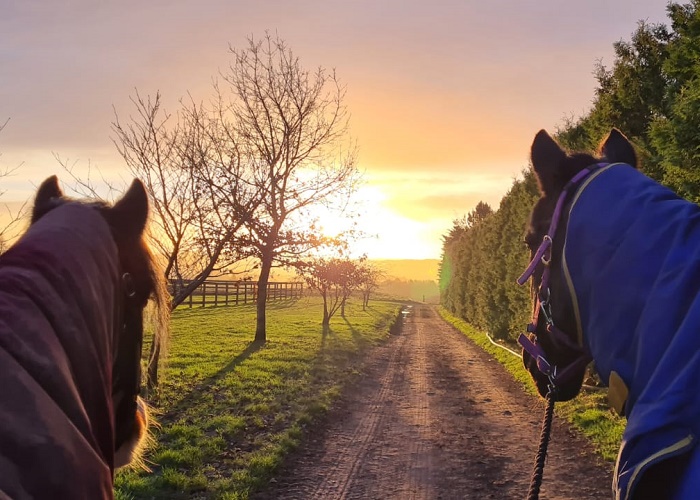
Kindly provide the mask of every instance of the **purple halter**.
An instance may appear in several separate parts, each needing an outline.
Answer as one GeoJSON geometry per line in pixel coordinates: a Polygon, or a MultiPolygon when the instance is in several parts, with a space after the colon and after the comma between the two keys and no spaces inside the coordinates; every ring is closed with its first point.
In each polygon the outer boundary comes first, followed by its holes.
{"type": "Polygon", "coordinates": [[[551,310],[549,285],[551,253],[553,241],[566,200],[571,191],[578,187],[580,183],[594,171],[608,164],[600,163],[586,168],[577,173],[564,187],[557,201],[549,228],[529,265],[516,282],[522,286],[534,273],[540,261],[544,266],[541,282],[536,297],[537,302],[533,315],[532,322],[527,325],[527,332],[535,334],[534,342],[525,334],[521,334],[518,339],[518,343],[535,359],[537,366],[541,373],[548,377],[552,385],[556,387],[566,383],[573,375],[588,364],[592,358],[585,347],[575,342],[554,324],[551,310]],[[546,359],[546,354],[537,341],[537,335],[536,331],[540,312],[544,317],[547,325],[546,329],[556,347],[564,346],[579,353],[576,359],[560,371],[546,359]]]}

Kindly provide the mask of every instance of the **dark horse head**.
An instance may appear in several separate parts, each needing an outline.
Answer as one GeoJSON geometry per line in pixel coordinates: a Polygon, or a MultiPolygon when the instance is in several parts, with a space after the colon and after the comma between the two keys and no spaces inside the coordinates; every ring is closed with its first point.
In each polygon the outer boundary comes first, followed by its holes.
{"type": "Polygon", "coordinates": [[[148,418],[146,405],[139,396],[141,385],[141,365],[144,311],[149,299],[154,299],[156,309],[154,331],[155,336],[164,336],[167,328],[168,297],[163,278],[144,240],[149,207],[147,194],[142,183],[135,179],[123,197],[112,206],[102,201],[78,201],[65,197],[58,185],[57,177],[53,176],[42,183],[37,192],[31,219],[32,226],[51,218],[53,213],[71,205],[77,205],[97,211],[107,224],[116,248],[117,278],[116,289],[113,294],[115,301],[112,307],[114,318],[105,323],[112,326],[112,332],[92,332],[93,335],[107,334],[111,341],[111,366],[106,367],[111,381],[111,402],[113,423],[114,467],[125,466],[135,457],[146,434],[148,418]]]}
{"type": "MultiPolygon", "coordinates": [[[[584,170],[594,167],[600,163],[625,163],[637,168],[637,158],[632,146],[622,133],[614,128],[602,143],[597,157],[586,153],[568,153],[542,129],[536,136],[531,149],[531,162],[538,181],[541,194],[532,211],[526,239],[535,266],[532,275],[532,285],[534,301],[530,338],[543,353],[548,364],[557,367],[557,374],[566,374],[557,378],[556,400],[565,401],[576,396],[581,388],[587,364],[576,321],[573,302],[562,268],[562,255],[567,224],[567,209],[577,188],[576,182],[584,170]],[[544,241],[551,236],[551,246],[543,257],[538,253],[544,241]],[[556,210],[561,216],[551,227],[556,210]],[[562,197],[560,210],[556,206],[562,197]],[[547,283],[543,286],[543,275],[547,283]]],[[[539,393],[544,397],[548,392],[551,378],[538,367],[538,359],[529,352],[523,350],[523,361],[536,383],[539,393]]]]}

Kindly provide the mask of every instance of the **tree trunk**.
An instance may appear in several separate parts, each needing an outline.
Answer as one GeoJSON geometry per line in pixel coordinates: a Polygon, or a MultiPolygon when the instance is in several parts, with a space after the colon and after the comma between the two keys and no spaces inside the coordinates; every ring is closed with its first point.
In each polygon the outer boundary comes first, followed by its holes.
{"type": "Polygon", "coordinates": [[[344,296],[341,303],[341,317],[344,318],[345,318],[345,309],[346,299],[344,296]]]}
{"type": "Polygon", "coordinates": [[[325,292],[323,294],[323,303],[324,307],[322,325],[326,327],[329,325],[330,319],[327,302],[327,296],[325,292]]]}
{"type": "Polygon", "coordinates": [[[257,312],[255,342],[262,344],[266,342],[266,311],[267,291],[270,273],[272,265],[272,256],[263,255],[261,259],[261,269],[259,278],[257,284],[257,296],[256,300],[257,312]]]}

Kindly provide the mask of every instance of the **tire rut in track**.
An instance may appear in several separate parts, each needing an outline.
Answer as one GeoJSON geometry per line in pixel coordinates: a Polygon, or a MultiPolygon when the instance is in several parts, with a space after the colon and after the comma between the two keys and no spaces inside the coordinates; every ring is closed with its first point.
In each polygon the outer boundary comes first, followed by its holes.
{"type": "Polygon", "coordinates": [[[390,354],[386,370],[378,381],[379,387],[377,391],[371,395],[358,419],[353,419],[352,424],[346,425],[347,431],[338,433],[337,437],[344,442],[346,446],[340,446],[333,458],[333,464],[320,472],[318,485],[307,498],[322,500],[333,498],[347,498],[351,484],[369,451],[376,434],[387,414],[384,410],[385,401],[391,397],[392,388],[398,375],[397,370],[399,365],[397,361],[403,352],[405,336],[397,341],[395,348],[390,354]]]}
{"type": "MultiPolygon", "coordinates": [[[[362,379],[344,391],[341,400],[330,413],[323,427],[310,434],[306,443],[288,459],[273,483],[253,499],[400,499],[525,498],[537,444],[543,402],[524,393],[499,364],[444,321],[429,306],[417,306],[405,322],[402,332],[372,352],[365,365],[362,379]]],[[[590,445],[556,419],[541,494],[542,499],[589,499],[610,497],[611,464],[603,463],[593,455],[590,445]]]]}

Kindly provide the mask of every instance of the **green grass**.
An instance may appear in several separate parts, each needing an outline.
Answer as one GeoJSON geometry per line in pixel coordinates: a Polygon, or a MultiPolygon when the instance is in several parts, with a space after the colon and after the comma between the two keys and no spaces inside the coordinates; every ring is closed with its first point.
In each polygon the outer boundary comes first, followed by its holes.
{"type": "MultiPolygon", "coordinates": [[[[555,404],[556,413],[570,422],[586,436],[593,444],[597,451],[604,459],[612,461],[616,458],[625,424],[625,420],[615,414],[608,406],[605,393],[582,391],[580,395],[572,401],[555,404]]],[[[464,321],[452,315],[445,309],[441,307],[439,311],[442,317],[454,326],[506,367],[516,380],[522,384],[526,391],[532,394],[537,394],[532,378],[522,364],[522,360],[502,349],[493,345],[484,333],[477,330],[464,321]]]]}
{"type": "Polygon", "coordinates": [[[364,352],[387,337],[400,305],[392,302],[371,302],[367,312],[353,302],[348,303],[346,318],[334,317],[326,334],[321,326],[322,310],[320,299],[305,298],[295,301],[269,303],[267,318],[267,343],[262,346],[254,345],[255,310],[253,305],[232,307],[179,309],[173,313],[170,354],[162,374],[161,387],[152,400],[159,425],[154,432],[155,443],[146,454],[145,459],[152,472],[129,470],[117,473],[114,490],[118,499],[165,498],[188,498],[245,499],[253,491],[266,484],[286,454],[297,446],[306,428],[327,412],[343,386],[357,373],[364,352]]]}

